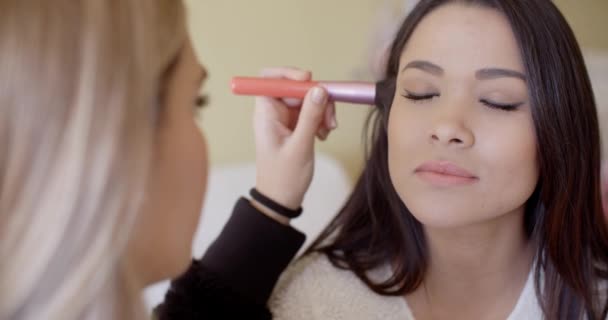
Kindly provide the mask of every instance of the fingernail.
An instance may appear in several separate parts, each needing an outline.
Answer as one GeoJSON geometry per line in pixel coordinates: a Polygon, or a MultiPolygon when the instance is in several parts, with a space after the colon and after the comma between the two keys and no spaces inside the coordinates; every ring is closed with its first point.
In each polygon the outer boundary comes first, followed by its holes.
{"type": "Polygon", "coordinates": [[[332,130],[337,128],[338,127],[337,120],[335,116],[336,115],[334,115],[331,120],[331,121],[330,125],[332,130]]]}
{"type": "Polygon", "coordinates": [[[326,102],[327,96],[325,90],[319,87],[315,87],[313,90],[312,95],[313,102],[317,104],[323,104],[326,102]]]}
{"type": "Polygon", "coordinates": [[[321,129],[320,134],[320,138],[322,141],[326,140],[329,134],[329,130],[325,129],[321,129]]]}

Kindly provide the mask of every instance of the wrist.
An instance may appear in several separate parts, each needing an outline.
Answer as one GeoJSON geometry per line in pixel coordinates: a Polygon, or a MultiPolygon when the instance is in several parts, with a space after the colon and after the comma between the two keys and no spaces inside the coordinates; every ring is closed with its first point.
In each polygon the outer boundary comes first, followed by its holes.
{"type": "Polygon", "coordinates": [[[255,188],[250,189],[250,196],[259,203],[270,209],[275,212],[281,215],[291,219],[298,217],[302,212],[301,206],[296,209],[292,209],[281,204],[277,202],[273,199],[262,193],[255,188]]]}
{"type": "MultiPolygon", "coordinates": [[[[293,192],[286,192],[286,190],[280,190],[280,188],[268,188],[256,183],[255,189],[260,193],[277,204],[290,210],[297,210],[301,207],[302,201],[302,197],[297,197],[293,195],[293,192]]],[[[283,188],[292,190],[292,188],[283,188]]]]}
{"type": "Polygon", "coordinates": [[[269,218],[283,225],[289,226],[290,224],[291,219],[282,215],[267,207],[262,204],[254,199],[249,199],[251,205],[257,210],[269,218]]]}

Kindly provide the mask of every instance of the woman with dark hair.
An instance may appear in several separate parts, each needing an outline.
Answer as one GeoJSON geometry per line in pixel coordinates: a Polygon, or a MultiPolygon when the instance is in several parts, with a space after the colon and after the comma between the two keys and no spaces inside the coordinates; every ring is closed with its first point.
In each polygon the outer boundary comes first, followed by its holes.
{"type": "Polygon", "coordinates": [[[547,0],[422,0],[401,25],[390,51],[379,104],[370,118],[371,132],[366,167],[345,207],[312,246],[307,255],[289,269],[274,292],[270,306],[276,319],[581,319],[607,319],[608,231],[602,212],[600,185],[600,144],[598,120],[592,90],[580,49],[568,24],[553,3],[547,0]]]}

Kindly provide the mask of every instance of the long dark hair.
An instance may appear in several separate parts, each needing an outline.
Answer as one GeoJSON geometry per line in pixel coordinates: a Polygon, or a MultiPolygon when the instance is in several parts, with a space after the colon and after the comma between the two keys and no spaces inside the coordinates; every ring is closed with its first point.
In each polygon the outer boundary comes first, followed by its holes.
{"type": "MultiPolygon", "coordinates": [[[[537,142],[540,177],[536,190],[526,204],[525,229],[530,239],[536,246],[536,261],[535,278],[536,288],[545,316],[549,319],[578,319],[586,315],[590,319],[604,319],[608,313],[608,302],[600,300],[597,294],[598,280],[608,279],[608,229],[602,213],[600,185],[600,133],[593,92],[580,49],[572,31],[555,5],[550,0],[459,0],[459,2],[493,8],[506,16],[518,41],[526,72],[537,142]],[[541,291],[541,273],[543,284],[541,291]]],[[[422,283],[428,264],[428,250],[422,227],[400,199],[392,184],[388,169],[387,121],[394,94],[400,56],[409,38],[420,21],[433,10],[454,0],[422,0],[407,17],[396,35],[390,51],[385,77],[381,84],[378,96],[377,106],[368,119],[366,135],[366,165],[349,199],[336,217],[313,244],[310,251],[324,252],[335,267],[350,269],[372,290],[383,295],[403,295],[413,291],[422,283]],[[368,276],[367,271],[388,262],[395,263],[392,278],[378,282],[368,276]]]]}

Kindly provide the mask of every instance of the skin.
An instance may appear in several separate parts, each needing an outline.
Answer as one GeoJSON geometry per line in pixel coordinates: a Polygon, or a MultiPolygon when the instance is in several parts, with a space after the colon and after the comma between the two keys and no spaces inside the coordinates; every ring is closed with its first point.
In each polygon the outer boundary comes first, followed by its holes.
{"type": "Polygon", "coordinates": [[[195,54],[189,38],[180,53],[177,64],[167,80],[166,89],[166,97],[159,116],[160,121],[156,138],[153,166],[147,199],[142,212],[143,218],[138,221],[129,249],[133,267],[140,276],[143,283],[149,283],[177,276],[186,269],[191,260],[191,245],[199,221],[208,175],[208,163],[207,148],[203,133],[195,121],[196,101],[207,71],[202,67],[195,54]]]}
{"type": "Polygon", "coordinates": [[[388,123],[389,170],[393,184],[403,202],[423,226],[430,251],[430,265],[422,286],[405,298],[418,319],[505,319],[513,309],[527,278],[534,256],[523,229],[524,206],[534,190],[539,178],[536,154],[536,141],[529,100],[523,64],[515,37],[506,18],[492,9],[450,3],[430,13],[417,27],[402,54],[396,92],[388,123]],[[471,177],[454,183],[453,177],[418,170],[427,161],[446,161],[467,171],[471,177]],[[519,105],[515,110],[505,111],[495,105],[519,105]]]}

